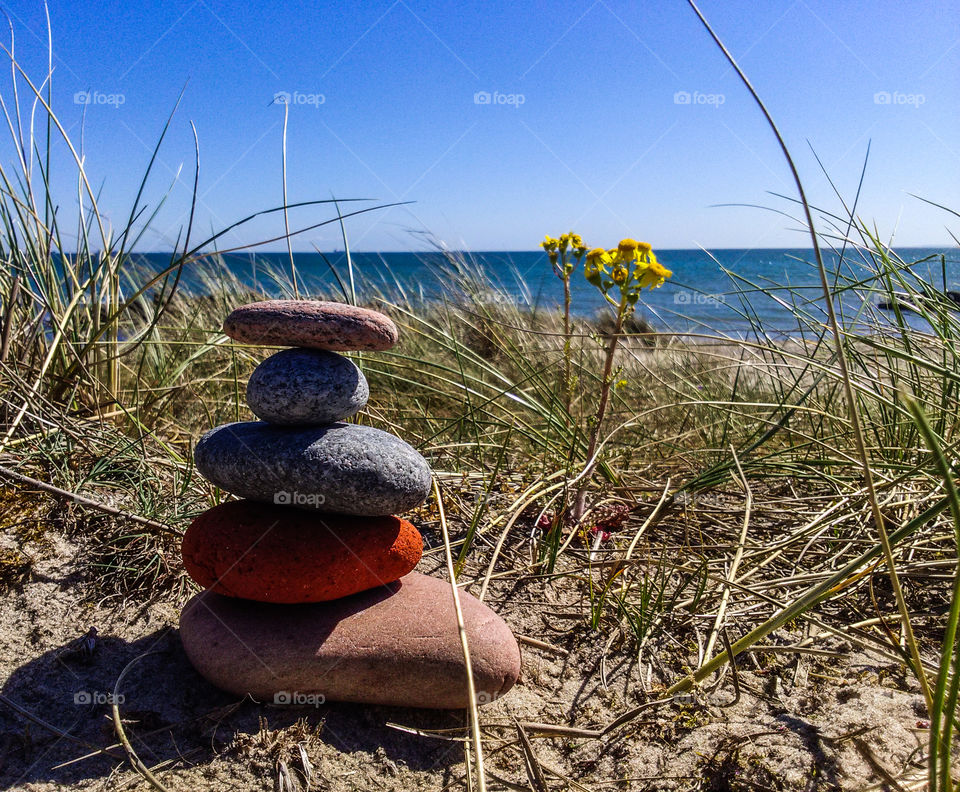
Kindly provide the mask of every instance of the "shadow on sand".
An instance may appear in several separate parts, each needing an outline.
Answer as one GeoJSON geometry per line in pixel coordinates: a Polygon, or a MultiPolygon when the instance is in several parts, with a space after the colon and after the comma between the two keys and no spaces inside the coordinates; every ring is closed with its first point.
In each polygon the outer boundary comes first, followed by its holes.
{"type": "Polygon", "coordinates": [[[304,719],[310,727],[319,727],[319,741],[340,752],[364,752],[407,765],[411,769],[449,768],[463,760],[458,743],[429,739],[387,726],[388,721],[419,729],[449,729],[464,725],[462,712],[386,708],[333,703],[312,707],[281,707],[240,700],[207,684],[188,663],[176,629],[164,628],[132,642],[109,636],[84,636],[22,664],[3,685],[0,703],[0,790],[17,789],[28,783],[47,782],[60,786],[108,776],[119,767],[130,768],[114,731],[110,706],[117,680],[131,661],[116,698],[127,735],[144,765],[163,768],[207,763],[232,750],[235,735],[257,735],[264,725],[273,731],[304,719]]]}

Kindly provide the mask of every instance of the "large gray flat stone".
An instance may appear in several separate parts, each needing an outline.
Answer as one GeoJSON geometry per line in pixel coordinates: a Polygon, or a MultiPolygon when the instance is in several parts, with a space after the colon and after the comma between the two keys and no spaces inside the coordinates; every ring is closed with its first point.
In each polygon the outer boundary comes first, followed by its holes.
{"type": "Polygon", "coordinates": [[[376,516],[402,513],[425,501],[431,487],[431,472],[427,463],[415,449],[392,434],[370,427],[340,423],[322,427],[282,427],[263,422],[240,422],[220,426],[206,433],[195,447],[194,457],[198,471],[212,483],[239,497],[336,513],[376,516]]]}

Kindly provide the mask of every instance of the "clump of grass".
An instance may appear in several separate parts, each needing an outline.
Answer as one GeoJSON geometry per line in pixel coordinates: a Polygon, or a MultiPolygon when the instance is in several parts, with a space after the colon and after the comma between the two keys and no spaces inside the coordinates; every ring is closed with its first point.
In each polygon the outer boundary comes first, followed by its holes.
{"type": "Polygon", "coordinates": [[[271,729],[266,718],[260,717],[258,731],[253,734],[237,734],[227,751],[254,763],[271,776],[276,789],[293,791],[300,789],[303,783],[308,789],[317,784],[318,777],[309,759],[307,749],[320,738],[323,726],[310,723],[305,717],[284,728],[271,729]]]}

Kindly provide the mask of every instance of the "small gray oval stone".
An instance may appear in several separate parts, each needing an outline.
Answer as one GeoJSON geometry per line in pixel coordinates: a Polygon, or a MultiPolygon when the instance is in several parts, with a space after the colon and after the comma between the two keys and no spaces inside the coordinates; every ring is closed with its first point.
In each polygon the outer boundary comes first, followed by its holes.
{"type": "Polygon", "coordinates": [[[253,372],[248,382],[246,396],[250,409],[262,420],[281,425],[314,425],[329,424],[349,418],[363,408],[369,397],[368,384],[362,372],[351,360],[334,352],[314,349],[294,348],[278,352],[264,360],[253,372]]]}
{"type": "Polygon", "coordinates": [[[194,449],[194,459],[199,473],[219,487],[240,497],[322,511],[367,516],[378,516],[402,513],[419,505],[426,499],[431,487],[431,471],[425,459],[412,447],[394,435],[371,427],[340,423],[319,427],[285,427],[257,421],[226,424],[207,432],[194,449]]]}
{"type": "MultiPolygon", "coordinates": [[[[259,701],[302,704],[307,696],[380,705],[434,708],[461,708],[469,706],[466,666],[449,582],[412,571],[397,582],[335,600],[313,604],[267,604],[223,596],[205,590],[186,603],[180,619],[180,636],[188,658],[199,673],[216,686],[242,697],[249,694],[259,701]]],[[[468,643],[477,704],[486,704],[507,692],[517,680],[522,666],[518,644],[507,623],[486,605],[466,592],[459,594],[468,643]]]]}

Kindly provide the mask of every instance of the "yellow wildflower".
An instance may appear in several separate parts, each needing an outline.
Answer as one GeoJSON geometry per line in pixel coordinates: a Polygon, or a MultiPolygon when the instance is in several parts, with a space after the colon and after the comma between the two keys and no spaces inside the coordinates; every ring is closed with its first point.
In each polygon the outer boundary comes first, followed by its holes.
{"type": "Polygon", "coordinates": [[[602,248],[595,248],[587,253],[584,273],[587,281],[601,289],[602,287],[602,274],[606,272],[606,266],[611,263],[611,258],[608,252],[602,248]]]}
{"type": "Polygon", "coordinates": [[[594,248],[587,253],[587,264],[602,268],[611,262],[611,257],[608,251],[602,248],[594,248]]]}
{"type": "Polygon", "coordinates": [[[623,239],[619,244],[616,254],[617,258],[620,262],[625,263],[632,261],[637,255],[637,250],[638,244],[635,240],[629,239],[623,239]]]}
{"type": "Polygon", "coordinates": [[[646,287],[653,288],[659,287],[663,283],[665,279],[672,276],[672,272],[668,270],[658,263],[654,258],[645,268],[643,272],[639,277],[639,284],[641,289],[646,287]]]}
{"type": "Polygon", "coordinates": [[[558,257],[558,240],[547,235],[546,234],[544,242],[540,243],[542,248],[548,253],[549,260],[552,264],[556,264],[558,257]]]}
{"type": "MultiPolygon", "coordinates": [[[[638,250],[638,260],[651,264],[657,264],[657,257],[648,244],[645,251],[642,246],[638,250]]],[[[641,245],[645,245],[645,243],[641,243],[641,245]]]]}
{"type": "Polygon", "coordinates": [[[621,264],[619,264],[612,270],[612,277],[615,283],[622,285],[626,282],[629,273],[628,269],[621,264]]]}

